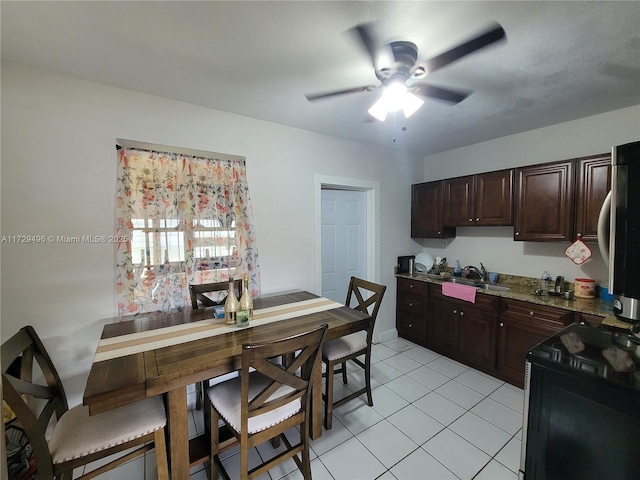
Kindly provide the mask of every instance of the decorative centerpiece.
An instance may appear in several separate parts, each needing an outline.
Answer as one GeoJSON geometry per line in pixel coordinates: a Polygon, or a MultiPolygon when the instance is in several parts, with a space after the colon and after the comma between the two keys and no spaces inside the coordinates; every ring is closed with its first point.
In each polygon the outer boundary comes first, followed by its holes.
{"type": "Polygon", "coordinates": [[[225,324],[232,325],[236,323],[238,310],[239,310],[239,303],[234,291],[234,284],[233,279],[230,279],[229,286],[229,292],[225,302],[225,324]]]}
{"type": "Polygon", "coordinates": [[[239,308],[236,317],[236,325],[240,327],[244,327],[249,325],[249,321],[253,318],[253,301],[251,296],[248,290],[248,274],[244,274],[242,284],[242,294],[239,303],[239,308]]]}

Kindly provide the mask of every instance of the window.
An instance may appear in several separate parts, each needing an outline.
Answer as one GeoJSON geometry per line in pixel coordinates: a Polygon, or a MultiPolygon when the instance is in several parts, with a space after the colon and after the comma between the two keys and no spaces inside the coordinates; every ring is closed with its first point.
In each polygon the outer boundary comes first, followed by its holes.
{"type": "Polygon", "coordinates": [[[251,204],[246,177],[245,159],[216,154],[196,155],[191,152],[171,151],[170,147],[143,148],[128,145],[118,149],[118,174],[116,194],[116,233],[125,240],[119,245],[116,255],[118,310],[120,316],[159,310],[164,311],[179,310],[189,303],[188,284],[224,281],[249,273],[251,294],[257,296],[260,290],[260,279],[251,204]]]}

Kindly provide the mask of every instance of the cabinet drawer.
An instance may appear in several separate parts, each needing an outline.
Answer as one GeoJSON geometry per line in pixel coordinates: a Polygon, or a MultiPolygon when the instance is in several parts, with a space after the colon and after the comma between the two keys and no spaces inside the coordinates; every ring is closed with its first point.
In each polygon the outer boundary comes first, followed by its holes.
{"type": "Polygon", "coordinates": [[[550,307],[509,299],[503,299],[502,306],[501,317],[511,318],[524,321],[530,321],[541,322],[549,324],[562,326],[567,325],[572,322],[573,316],[572,312],[550,307]]]}
{"type": "Polygon", "coordinates": [[[589,314],[579,312],[575,312],[574,321],[575,323],[579,323],[583,325],[587,325],[598,328],[602,326],[602,323],[605,317],[589,314]]]}
{"type": "Polygon", "coordinates": [[[396,317],[396,327],[401,337],[414,340],[423,345],[426,340],[426,323],[423,319],[401,312],[397,312],[396,317]]]}
{"type": "Polygon", "coordinates": [[[414,295],[401,291],[398,293],[397,304],[397,309],[413,315],[422,316],[427,315],[428,297],[419,295],[414,295]]]}
{"type": "Polygon", "coordinates": [[[442,286],[438,284],[431,284],[429,293],[430,297],[439,300],[462,305],[468,307],[492,313],[498,313],[500,298],[496,296],[487,295],[480,293],[476,293],[475,303],[472,303],[446,296],[442,294],[442,286]]]}
{"type": "Polygon", "coordinates": [[[406,292],[417,295],[422,295],[427,296],[428,294],[429,283],[407,278],[398,278],[397,281],[398,291],[406,292]]]}

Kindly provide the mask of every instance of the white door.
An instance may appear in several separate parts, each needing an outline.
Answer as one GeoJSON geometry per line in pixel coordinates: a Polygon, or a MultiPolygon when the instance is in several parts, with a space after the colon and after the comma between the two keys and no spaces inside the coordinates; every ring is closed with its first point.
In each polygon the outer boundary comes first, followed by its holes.
{"type": "Polygon", "coordinates": [[[367,279],[367,194],[363,191],[342,190],[328,189],[323,188],[321,192],[321,248],[322,280],[322,296],[344,304],[351,275],[367,279]]]}

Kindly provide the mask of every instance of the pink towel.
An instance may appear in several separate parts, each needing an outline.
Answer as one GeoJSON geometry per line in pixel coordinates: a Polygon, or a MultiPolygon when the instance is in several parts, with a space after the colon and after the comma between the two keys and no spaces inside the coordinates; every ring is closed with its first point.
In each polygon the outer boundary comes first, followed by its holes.
{"type": "Polygon", "coordinates": [[[477,290],[476,287],[447,282],[442,284],[442,293],[443,295],[459,299],[473,303],[475,303],[475,299],[477,290]]]}

